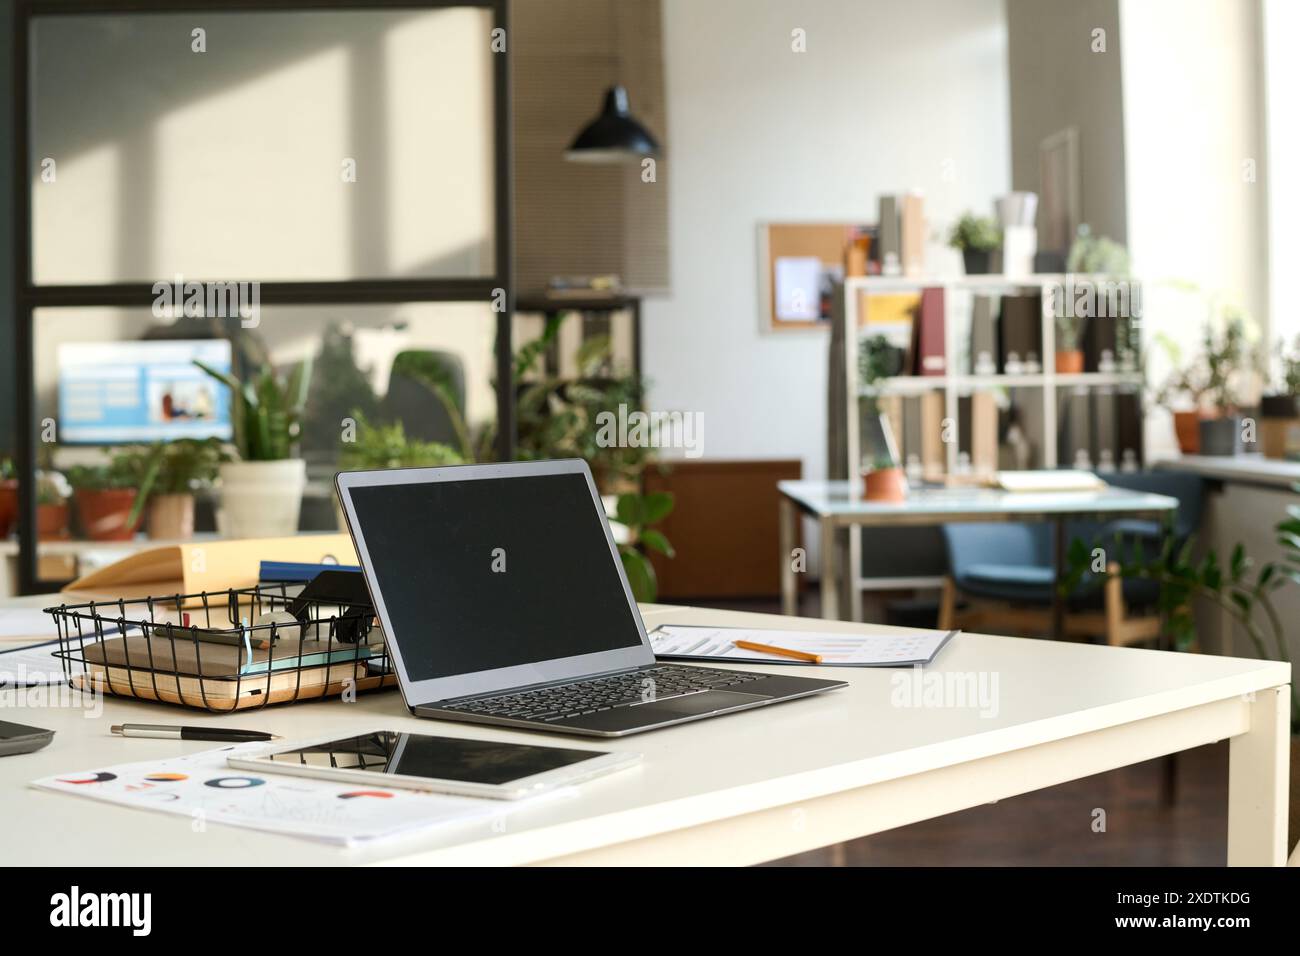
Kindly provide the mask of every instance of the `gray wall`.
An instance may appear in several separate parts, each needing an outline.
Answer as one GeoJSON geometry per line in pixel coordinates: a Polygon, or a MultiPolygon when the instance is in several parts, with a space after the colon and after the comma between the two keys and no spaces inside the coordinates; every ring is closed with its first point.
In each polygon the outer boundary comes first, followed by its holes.
{"type": "Polygon", "coordinates": [[[1072,125],[1079,130],[1081,221],[1090,225],[1094,233],[1127,242],[1124,134],[1118,0],[1006,0],[1008,63],[1010,94],[1012,187],[1017,190],[1040,191],[1039,148],[1042,139],[1072,125]],[[1092,52],[1092,34],[1095,28],[1105,30],[1106,52],[1092,52]]]}

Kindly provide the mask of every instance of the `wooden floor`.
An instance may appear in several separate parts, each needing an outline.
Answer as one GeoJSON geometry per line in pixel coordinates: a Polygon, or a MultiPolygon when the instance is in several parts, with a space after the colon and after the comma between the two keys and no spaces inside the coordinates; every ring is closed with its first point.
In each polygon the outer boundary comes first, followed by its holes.
{"type": "MultiPolygon", "coordinates": [[[[775,866],[845,865],[852,866],[1036,866],[1081,865],[1222,866],[1226,861],[1227,805],[1227,742],[1178,754],[1176,799],[1171,806],[1160,797],[1164,760],[1152,761],[1020,796],[767,864],[775,866]]],[[[694,605],[774,613],[780,609],[775,601],[690,602],[694,605]]],[[[801,614],[816,617],[816,602],[804,598],[801,614]]]]}

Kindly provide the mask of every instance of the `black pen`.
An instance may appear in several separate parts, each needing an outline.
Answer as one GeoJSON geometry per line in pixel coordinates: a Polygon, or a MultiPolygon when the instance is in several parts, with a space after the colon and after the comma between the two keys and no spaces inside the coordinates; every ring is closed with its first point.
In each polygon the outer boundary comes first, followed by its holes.
{"type": "Polygon", "coordinates": [[[265,741],[279,739],[278,735],[255,731],[187,726],[142,724],[111,725],[111,733],[122,736],[133,737],[231,742],[265,741]]]}

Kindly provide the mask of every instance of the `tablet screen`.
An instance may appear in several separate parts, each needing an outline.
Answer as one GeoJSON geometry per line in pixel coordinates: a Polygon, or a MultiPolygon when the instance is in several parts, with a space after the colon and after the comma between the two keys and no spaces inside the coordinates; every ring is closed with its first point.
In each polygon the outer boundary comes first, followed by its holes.
{"type": "Polygon", "coordinates": [[[265,758],[278,763],[367,771],[380,774],[491,785],[501,785],[604,755],[604,752],[422,735],[382,731],[278,753],[265,758]]]}

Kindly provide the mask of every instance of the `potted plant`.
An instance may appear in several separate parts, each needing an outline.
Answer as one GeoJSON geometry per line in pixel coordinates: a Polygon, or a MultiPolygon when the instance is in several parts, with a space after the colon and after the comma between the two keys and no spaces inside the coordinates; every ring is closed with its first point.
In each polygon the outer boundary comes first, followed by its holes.
{"type": "Polygon", "coordinates": [[[611,517],[613,521],[624,526],[628,531],[618,545],[621,560],[635,599],[639,602],[654,602],[657,597],[657,577],[647,552],[652,549],[671,559],[676,552],[664,534],[652,527],[670,514],[675,504],[674,496],[669,492],[656,492],[649,494],[626,493],[618,496],[615,513],[611,517]]]}
{"type": "Polygon", "coordinates": [[[18,484],[14,467],[11,458],[7,456],[0,456],[0,539],[7,538],[17,515],[18,503],[18,484]]]}
{"type": "Polygon", "coordinates": [[[38,540],[62,540],[70,538],[70,512],[68,501],[72,494],[71,488],[65,476],[60,472],[50,469],[43,469],[36,472],[37,508],[37,526],[38,540]]]}
{"type": "Polygon", "coordinates": [[[990,272],[991,253],[1002,243],[997,221],[991,217],[981,217],[968,212],[961,216],[950,232],[948,245],[962,252],[966,275],[986,274],[990,272]]]}
{"type": "Polygon", "coordinates": [[[218,439],[210,438],[205,440],[183,439],[159,443],[134,453],[139,459],[143,477],[129,520],[134,522],[147,507],[147,531],[150,538],[164,540],[188,540],[194,532],[195,492],[215,482],[221,464],[229,460],[218,439]]]}
{"type": "Polygon", "coordinates": [[[867,500],[889,502],[900,502],[906,500],[908,488],[906,475],[893,456],[886,455],[875,458],[871,468],[864,473],[864,495],[867,500]]]}
{"type": "Polygon", "coordinates": [[[1233,307],[1224,307],[1219,325],[1207,322],[1203,336],[1204,359],[1208,373],[1208,386],[1214,414],[1199,421],[1200,453],[1204,455],[1233,456],[1242,451],[1241,397],[1244,386],[1243,378],[1249,370],[1252,359],[1248,339],[1251,326],[1248,316],[1242,311],[1233,307]]]}
{"type": "Polygon", "coordinates": [[[1069,315],[1056,316],[1055,325],[1056,335],[1055,370],[1057,374],[1078,374],[1084,371],[1084,354],[1080,346],[1083,325],[1083,321],[1080,317],[1069,315]]]}
{"type": "Polygon", "coordinates": [[[1169,410],[1172,415],[1176,439],[1181,453],[1190,455],[1199,453],[1200,447],[1199,421],[1210,415],[1206,403],[1210,388],[1207,367],[1198,363],[1184,364],[1183,351],[1177,342],[1164,333],[1158,333],[1155,339],[1169,360],[1173,369],[1156,393],[1156,401],[1169,410]]]}
{"type": "Polygon", "coordinates": [[[294,454],[311,377],[311,358],[299,363],[286,379],[265,365],[248,382],[196,360],[195,365],[230,389],[233,442],[239,459],[219,464],[221,505],[217,520],[222,533],[232,537],[269,537],[294,535],[297,531],[306,474],[305,461],[294,454]]]}
{"type": "Polygon", "coordinates": [[[1081,224],[1067,256],[1066,267],[1068,272],[1077,274],[1127,276],[1130,270],[1130,256],[1125,246],[1105,236],[1092,236],[1089,224],[1081,224]]]}
{"type": "MultiPolygon", "coordinates": [[[[401,421],[386,425],[372,424],[361,410],[353,409],[352,416],[356,422],[355,441],[344,442],[339,458],[341,470],[372,470],[409,467],[427,467],[462,464],[466,460],[459,451],[444,443],[409,439],[401,421]]],[[[335,505],[340,530],[348,530],[340,505],[336,498],[335,505]]]]}
{"type": "Polygon", "coordinates": [[[1278,364],[1277,389],[1273,394],[1263,396],[1260,403],[1261,435],[1262,451],[1267,458],[1282,459],[1287,457],[1288,436],[1294,430],[1300,429],[1300,336],[1298,336],[1289,350],[1284,340],[1279,339],[1277,347],[1278,364]]]}
{"type": "Polygon", "coordinates": [[[863,463],[870,462],[862,469],[865,497],[870,500],[899,501],[906,497],[907,481],[900,463],[889,420],[880,410],[878,398],[878,383],[900,372],[903,360],[901,350],[891,345],[885,336],[877,335],[869,338],[862,344],[859,354],[859,373],[863,396],[860,419],[860,440],[863,463]]]}
{"type": "Polygon", "coordinates": [[[72,489],[81,530],[89,539],[97,541],[115,541],[130,540],[139,528],[139,510],[135,507],[144,475],[144,460],[137,454],[128,451],[114,455],[107,464],[75,466],[67,470],[67,480],[72,489]]]}

